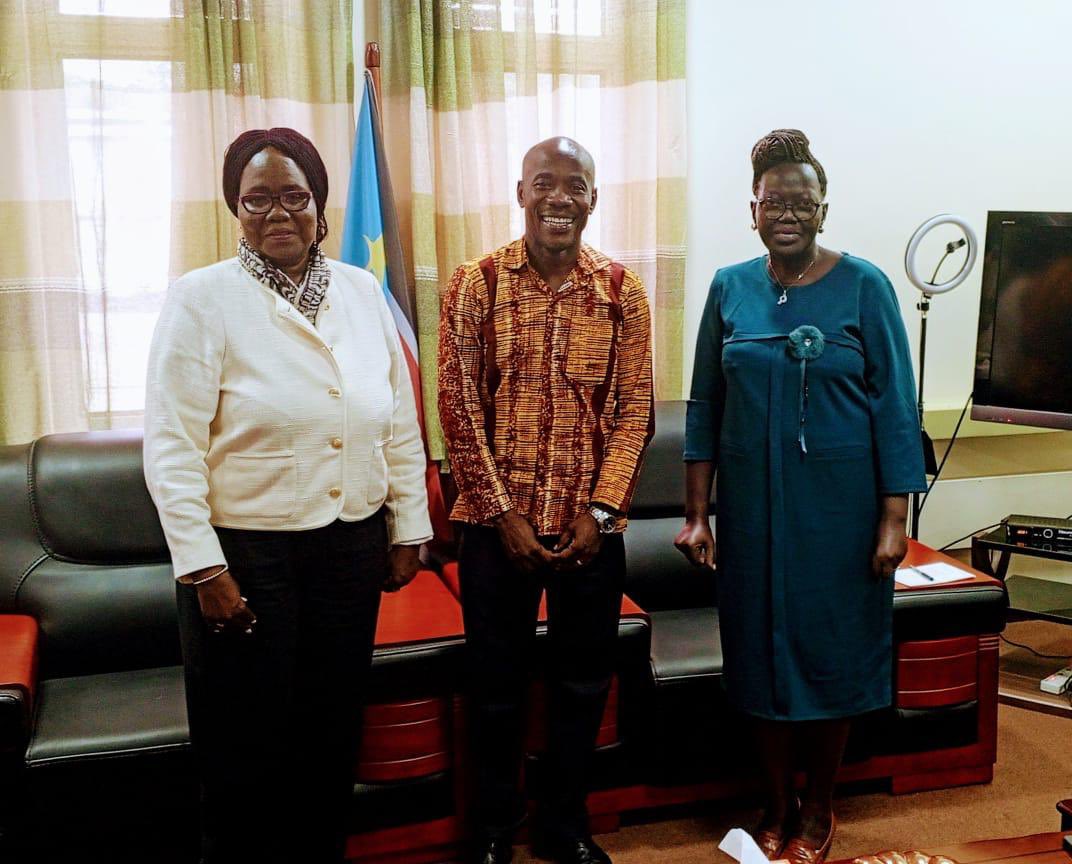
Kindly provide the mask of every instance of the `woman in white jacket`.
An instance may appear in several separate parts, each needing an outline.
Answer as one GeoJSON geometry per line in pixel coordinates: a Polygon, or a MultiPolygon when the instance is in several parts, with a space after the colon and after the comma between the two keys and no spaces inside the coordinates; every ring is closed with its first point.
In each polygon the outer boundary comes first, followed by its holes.
{"type": "Polygon", "coordinates": [[[223,196],[243,231],[237,257],[186,274],[171,286],[154,336],[148,372],[144,461],[146,479],[169,545],[176,577],[191,733],[202,785],[202,862],[342,861],[361,717],[362,691],[370,663],[380,592],[404,587],[417,573],[419,545],[431,537],[424,483],[425,459],[406,362],[380,286],[369,272],[325,258],[318,247],[328,231],[324,214],[329,179],[314,145],[294,130],[280,128],[245,132],[230,145],[223,165],[223,196]]]}

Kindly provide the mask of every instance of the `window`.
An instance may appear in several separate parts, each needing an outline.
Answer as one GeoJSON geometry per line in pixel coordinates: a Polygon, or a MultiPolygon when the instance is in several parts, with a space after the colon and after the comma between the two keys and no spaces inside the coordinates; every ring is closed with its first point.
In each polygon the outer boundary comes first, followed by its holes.
{"type": "MultiPolygon", "coordinates": [[[[535,30],[537,34],[576,35],[581,36],[601,36],[603,31],[603,0],[536,0],[533,9],[535,21],[535,30]]],[[[473,3],[474,13],[480,7],[487,7],[493,12],[496,5],[500,5],[501,26],[504,31],[515,31],[516,19],[516,12],[513,0],[502,0],[501,4],[491,3],[473,3]]]]}
{"type": "Polygon", "coordinates": [[[143,409],[145,371],[152,332],[167,287],[170,225],[171,64],[159,61],[72,59],[63,60],[68,136],[83,279],[86,295],[85,332],[88,403],[90,414],[139,412],[143,409]]]}
{"type": "Polygon", "coordinates": [[[64,82],[67,136],[84,293],[83,336],[86,400],[92,428],[140,424],[144,405],[144,384],[149,345],[168,284],[171,199],[171,104],[172,74],[170,32],[171,0],[56,0],[52,33],[64,82]]]}
{"type": "Polygon", "coordinates": [[[167,18],[170,14],[170,0],[59,0],[59,13],[70,15],[93,15],[136,18],[167,18]]]}
{"type": "MultiPolygon", "coordinates": [[[[551,52],[538,51],[537,96],[536,101],[537,129],[531,129],[531,118],[522,118],[521,111],[532,111],[532,105],[519,102],[516,72],[507,71],[505,77],[509,176],[506,188],[512,189],[517,179],[517,167],[521,164],[525,149],[533,139],[542,140],[557,134],[568,134],[585,144],[598,165],[602,164],[601,89],[602,80],[598,70],[575,74],[554,72],[547,66],[551,52]],[[521,141],[523,129],[527,140],[521,141]]],[[[601,37],[604,32],[605,0],[536,0],[533,6],[534,26],[537,42],[552,42],[558,37],[580,38],[601,37]]],[[[516,31],[516,9],[513,0],[497,2],[473,3],[474,16],[482,10],[486,14],[499,13],[503,32],[516,31]]],[[[597,207],[588,223],[585,234],[586,242],[599,248],[602,210],[597,207]]],[[[520,236],[524,229],[524,212],[519,208],[510,208],[511,236],[520,236]]]]}

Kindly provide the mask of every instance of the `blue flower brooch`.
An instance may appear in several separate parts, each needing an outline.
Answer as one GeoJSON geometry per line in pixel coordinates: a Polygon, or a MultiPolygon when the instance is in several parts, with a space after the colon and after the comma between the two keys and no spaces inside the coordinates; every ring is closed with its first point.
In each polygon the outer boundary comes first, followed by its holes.
{"type": "Polygon", "coordinates": [[[787,350],[790,356],[800,361],[799,419],[798,430],[798,441],[801,451],[806,454],[807,450],[804,431],[808,400],[807,363],[816,360],[824,353],[825,341],[822,331],[812,325],[802,325],[789,332],[787,350]]]}

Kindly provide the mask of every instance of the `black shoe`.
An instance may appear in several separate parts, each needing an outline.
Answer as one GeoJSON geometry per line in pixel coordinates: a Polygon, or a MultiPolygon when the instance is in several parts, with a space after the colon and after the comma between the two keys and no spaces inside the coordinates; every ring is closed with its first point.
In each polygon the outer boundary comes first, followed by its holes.
{"type": "Polygon", "coordinates": [[[612,864],[611,857],[590,837],[584,838],[558,841],[542,846],[537,854],[544,853],[539,857],[546,857],[559,864],[612,864]]]}
{"type": "Polygon", "coordinates": [[[507,864],[512,860],[513,848],[512,844],[509,840],[501,839],[491,839],[476,848],[475,853],[470,860],[475,864],[507,864]]]}

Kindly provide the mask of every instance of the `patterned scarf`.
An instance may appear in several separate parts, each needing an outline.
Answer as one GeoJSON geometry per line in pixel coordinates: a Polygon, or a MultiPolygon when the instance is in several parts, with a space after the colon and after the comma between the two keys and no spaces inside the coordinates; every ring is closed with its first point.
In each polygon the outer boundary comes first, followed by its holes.
{"type": "Polygon", "coordinates": [[[245,270],[256,279],[291,303],[315,327],[317,313],[329,287],[330,271],[318,244],[312,244],[305,277],[299,286],[290,277],[249,245],[244,237],[239,240],[238,257],[245,270]]]}

